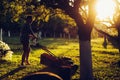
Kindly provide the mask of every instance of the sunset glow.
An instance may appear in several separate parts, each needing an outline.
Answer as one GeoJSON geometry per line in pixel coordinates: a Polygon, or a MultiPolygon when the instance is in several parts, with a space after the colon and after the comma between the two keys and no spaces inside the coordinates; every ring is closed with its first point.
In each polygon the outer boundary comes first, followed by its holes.
{"type": "Polygon", "coordinates": [[[109,19],[107,18],[112,19],[115,9],[115,2],[112,0],[98,0],[96,4],[96,8],[97,18],[101,20],[107,19],[109,19]]]}

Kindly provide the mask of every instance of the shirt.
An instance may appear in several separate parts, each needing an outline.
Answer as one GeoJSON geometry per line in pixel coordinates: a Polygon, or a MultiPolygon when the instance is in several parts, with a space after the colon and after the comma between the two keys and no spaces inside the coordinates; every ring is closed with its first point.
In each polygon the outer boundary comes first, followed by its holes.
{"type": "Polygon", "coordinates": [[[30,28],[32,26],[29,24],[25,23],[21,30],[21,32],[20,39],[22,43],[25,42],[29,42],[29,35],[33,33],[32,32],[30,28]]]}

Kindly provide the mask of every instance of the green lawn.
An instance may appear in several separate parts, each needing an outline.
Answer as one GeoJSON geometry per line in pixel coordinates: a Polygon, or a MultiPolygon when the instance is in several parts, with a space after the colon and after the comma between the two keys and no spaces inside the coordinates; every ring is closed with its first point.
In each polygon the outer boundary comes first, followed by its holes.
{"type": "MultiPolygon", "coordinates": [[[[94,39],[90,42],[92,42],[92,48],[93,66],[93,73],[96,80],[120,80],[120,68],[117,64],[118,61],[120,61],[120,58],[118,50],[111,46],[110,43],[108,45],[106,50],[102,45],[103,43],[103,39],[99,38],[100,39],[94,39]]],[[[19,41],[18,37],[14,38],[5,38],[4,41],[8,43],[9,43],[9,45],[14,51],[14,53],[12,57],[12,60],[7,62],[1,62],[0,67],[0,75],[2,80],[17,80],[21,78],[29,73],[33,72],[38,71],[45,67],[45,66],[40,64],[40,60],[39,58],[41,54],[46,52],[40,49],[32,49],[30,55],[29,60],[31,64],[31,65],[19,70],[18,68],[20,64],[21,60],[22,49],[21,51],[22,46],[19,43],[18,45],[19,41]]],[[[48,49],[52,52],[57,56],[66,56],[72,58],[72,59],[75,63],[75,64],[79,65],[79,47],[78,40],[76,39],[67,40],[69,39],[62,39],[58,38],[56,39],[50,38],[40,39],[39,43],[48,47],[48,49]]],[[[77,79],[79,80],[80,75],[79,74],[79,70],[81,69],[78,69],[78,70],[74,76],[72,78],[74,79],[72,80],[77,79]]]]}

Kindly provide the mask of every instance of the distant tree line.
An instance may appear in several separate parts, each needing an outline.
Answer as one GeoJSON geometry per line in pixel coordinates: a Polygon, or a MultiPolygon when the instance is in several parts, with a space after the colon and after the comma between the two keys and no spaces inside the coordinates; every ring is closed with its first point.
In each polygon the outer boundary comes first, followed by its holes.
{"type": "Polygon", "coordinates": [[[58,9],[46,8],[48,7],[46,7],[37,0],[19,0],[21,1],[17,0],[1,0],[0,3],[1,4],[0,7],[0,17],[1,15],[0,22],[0,26],[1,24],[0,29],[1,27],[4,31],[5,32],[10,31],[12,33],[17,33],[15,32],[19,33],[21,28],[25,21],[23,20],[25,19],[27,15],[32,15],[34,18],[34,23],[33,21],[34,26],[38,26],[36,27],[41,29],[38,29],[42,32],[42,36],[45,37],[71,37],[76,38],[77,34],[77,29],[75,21],[67,15],[64,14],[62,10],[58,9]]]}

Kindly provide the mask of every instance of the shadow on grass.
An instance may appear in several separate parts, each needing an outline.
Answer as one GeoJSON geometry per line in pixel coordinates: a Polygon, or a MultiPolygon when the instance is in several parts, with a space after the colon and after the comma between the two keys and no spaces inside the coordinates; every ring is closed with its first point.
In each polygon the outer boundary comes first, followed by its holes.
{"type": "Polygon", "coordinates": [[[92,52],[99,52],[99,54],[104,54],[115,55],[119,53],[116,52],[112,52],[108,51],[110,52],[106,51],[102,51],[92,50],[92,52]]]}
{"type": "Polygon", "coordinates": [[[101,51],[101,54],[105,54],[114,55],[117,53],[111,52],[101,51]]]}
{"type": "Polygon", "coordinates": [[[12,70],[6,74],[5,74],[1,76],[0,75],[0,80],[1,80],[9,76],[9,75],[13,75],[17,72],[27,67],[19,67],[17,68],[13,70],[12,70]]]}
{"type": "Polygon", "coordinates": [[[112,66],[116,66],[120,68],[120,60],[117,60],[110,65],[112,66]]]}
{"type": "Polygon", "coordinates": [[[0,62],[1,64],[8,63],[10,62],[5,60],[0,60],[0,62]]]}

